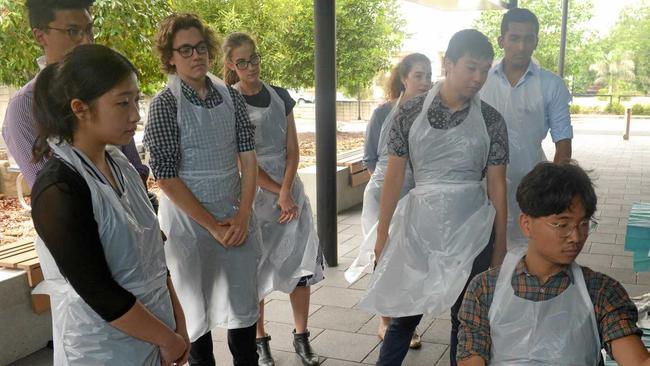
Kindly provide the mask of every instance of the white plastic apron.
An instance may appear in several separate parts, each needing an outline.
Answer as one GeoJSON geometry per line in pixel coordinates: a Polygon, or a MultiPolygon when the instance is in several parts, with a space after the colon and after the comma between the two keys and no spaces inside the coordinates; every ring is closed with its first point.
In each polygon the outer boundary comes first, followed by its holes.
{"type": "MultiPolygon", "coordinates": [[[[114,171],[116,181],[124,181],[124,191],[120,198],[112,187],[99,181],[88,173],[81,160],[93,166],[92,162],[84,156],[80,158],[66,142],[59,145],[50,143],[54,153],[77,171],[85,180],[91,192],[94,218],[97,223],[105,257],[113,277],[118,284],[130,292],[155,316],[169,327],[175,330],[175,323],[170,295],[167,286],[167,276],[163,246],[158,223],[143,186],[139,174],[117,148],[108,146],[107,150],[122,172],[114,171]]],[[[144,365],[157,366],[161,364],[158,346],[134,338],[120,331],[101,318],[77,293],[61,274],[52,256],[42,240],[38,238],[35,243],[45,280],[38,285],[33,293],[50,294],[53,328],[54,366],[71,365],[144,365]]]]}
{"type": "MultiPolygon", "coordinates": [[[[378,145],[378,160],[374,171],[364,191],[363,206],[361,217],[361,226],[363,237],[363,241],[360,247],[357,257],[346,271],[345,276],[346,280],[351,283],[355,282],[362,276],[364,272],[374,260],[374,248],[376,240],[376,229],[372,230],[378,224],[381,193],[384,181],[385,174],[388,163],[388,138],[394,117],[399,108],[401,95],[383,122],[380,133],[378,145]]],[[[401,199],[406,193],[415,186],[411,165],[406,165],[404,180],[400,194],[401,199]]]]}
{"type": "MultiPolygon", "coordinates": [[[[184,310],[190,339],[194,341],[215,327],[234,329],[252,326],[258,318],[258,305],[256,275],[259,235],[254,218],[251,218],[247,239],[242,246],[226,249],[205,229],[172,203],[166,195],[161,194],[159,215],[161,226],[168,238],[165,248],[167,262],[179,299],[184,310]]],[[[217,106],[209,109],[194,105],[185,98],[182,92],[180,79],[175,76],[169,76],[168,86],[177,100],[181,156],[179,176],[204,207],[220,221],[233,216],[238,210],[240,190],[240,177],[237,167],[237,155],[235,111],[228,89],[223,82],[215,77],[210,76],[213,84],[223,98],[223,102],[217,106]]]]}
{"type": "Polygon", "coordinates": [[[517,265],[525,253],[521,247],[507,254],[499,273],[492,304],[489,312],[490,328],[492,343],[490,366],[523,366],[533,365],[578,366],[599,365],[601,345],[592,301],[588,293],[581,268],[575,262],[571,264],[573,283],[559,295],[550,300],[534,302],[516,296],[511,284],[513,274],[517,265]]]}
{"type": "Polygon", "coordinates": [[[389,238],[372,277],[367,293],[360,303],[361,308],[386,316],[407,316],[421,314],[439,315],[451,307],[461,292],[469,277],[474,260],[488,243],[494,220],[495,210],[488,200],[482,174],[487,162],[490,140],[487,133],[478,96],[472,98],[468,117],[457,126],[446,130],[432,128],[427,117],[427,111],[441,86],[439,82],[429,91],[422,110],[414,123],[409,134],[410,160],[413,167],[415,187],[399,201],[390,225],[389,238]]]}
{"type": "MultiPolygon", "coordinates": [[[[296,175],[292,188],[292,196],[298,209],[299,217],[286,224],[277,223],[281,212],[277,203],[278,195],[263,189],[258,189],[254,204],[255,214],[262,236],[261,250],[262,254],[258,269],[258,294],[261,299],[275,290],[291,293],[303,276],[312,276],[308,282],[309,286],[323,280],[322,259],[318,260],[320,254],[318,237],[314,227],[312,211],[301,181],[296,175]]],[[[258,164],[274,181],[282,183],[285,174],[287,141],[287,121],[284,102],[272,87],[263,83],[272,98],[268,107],[258,107],[247,104],[247,108],[251,121],[255,126],[256,150],[258,164]]]]}
{"type": "Polygon", "coordinates": [[[509,145],[509,164],[507,168],[507,191],[508,213],[507,229],[508,237],[508,248],[510,249],[527,245],[527,241],[519,227],[519,216],[521,211],[516,200],[516,190],[523,177],[534,168],[537,163],[547,160],[541,145],[546,134],[543,96],[539,71],[525,76],[526,80],[513,88],[505,77],[500,77],[491,69],[488,79],[481,90],[481,98],[496,109],[504,118],[507,126],[509,145]]]}

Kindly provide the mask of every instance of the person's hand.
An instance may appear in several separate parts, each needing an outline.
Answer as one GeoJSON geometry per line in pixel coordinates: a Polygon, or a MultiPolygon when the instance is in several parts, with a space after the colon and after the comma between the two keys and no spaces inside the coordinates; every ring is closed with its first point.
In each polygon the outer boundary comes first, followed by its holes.
{"type": "Polygon", "coordinates": [[[160,346],[161,362],[161,366],[170,366],[177,362],[183,356],[186,351],[187,347],[186,343],[182,336],[175,332],[172,339],[170,339],[169,343],[163,346],[160,346]]]}
{"type": "Polygon", "coordinates": [[[236,215],[221,222],[220,226],[228,226],[227,232],[225,234],[222,243],[227,247],[236,247],[243,244],[247,236],[249,223],[250,215],[246,213],[244,213],[240,210],[236,215]]]}
{"type": "Polygon", "coordinates": [[[225,237],[228,230],[228,225],[224,225],[223,223],[218,222],[213,225],[208,230],[213,237],[224,247],[228,247],[225,242],[225,237]]]}
{"type": "Polygon", "coordinates": [[[186,344],[186,349],[182,356],[174,362],[178,365],[183,365],[188,361],[191,344],[188,334],[185,322],[181,324],[177,323],[176,332],[176,333],[181,335],[181,336],[184,340],[186,344]]]}
{"type": "Polygon", "coordinates": [[[290,191],[282,189],[280,192],[278,200],[278,205],[281,211],[281,214],[278,220],[278,222],[282,224],[287,223],[295,219],[299,216],[298,208],[294,201],[290,191]]]}
{"type": "Polygon", "coordinates": [[[385,246],[387,240],[386,238],[382,238],[378,236],[376,240],[374,251],[375,258],[375,262],[378,263],[385,246]]]}

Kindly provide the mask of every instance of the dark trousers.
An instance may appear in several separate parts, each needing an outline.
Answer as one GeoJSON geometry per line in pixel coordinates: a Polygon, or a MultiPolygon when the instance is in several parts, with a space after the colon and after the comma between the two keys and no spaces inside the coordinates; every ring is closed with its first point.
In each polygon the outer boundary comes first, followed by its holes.
{"type": "MultiPolygon", "coordinates": [[[[228,345],[233,358],[233,365],[238,366],[257,366],[258,362],[258,358],[255,340],[256,334],[256,324],[249,327],[227,330],[228,340],[228,345]]],[[[191,344],[189,359],[189,366],[215,366],[215,362],[211,332],[208,332],[191,344]]]]}
{"type": "MultiPolygon", "coordinates": [[[[393,317],[385,333],[384,341],[381,347],[377,366],[400,366],[408,351],[410,342],[412,335],[424,315],[413,315],[415,316],[397,317],[393,317]]],[[[459,322],[457,316],[466,289],[469,282],[475,275],[488,269],[491,261],[492,251],[494,244],[494,232],[493,230],[488,244],[480,254],[474,260],[470,276],[456,302],[451,309],[451,319],[452,324],[450,344],[450,364],[453,366],[457,365],[455,358],[458,343],[457,338],[459,322]]]]}

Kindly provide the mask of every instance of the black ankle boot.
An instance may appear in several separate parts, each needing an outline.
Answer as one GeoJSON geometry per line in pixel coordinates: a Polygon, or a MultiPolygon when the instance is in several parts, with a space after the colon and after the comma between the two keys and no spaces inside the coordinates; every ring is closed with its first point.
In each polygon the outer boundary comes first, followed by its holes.
{"type": "Polygon", "coordinates": [[[310,345],[309,340],[310,333],[307,331],[301,334],[296,334],[294,328],[293,332],[294,338],[293,344],[296,352],[301,359],[303,365],[308,366],[315,366],[319,365],[318,359],[318,355],[313,352],[310,345]]]}
{"type": "Polygon", "coordinates": [[[274,366],[274,360],[272,357],[269,345],[269,341],[271,340],[271,336],[267,334],[261,338],[256,338],[257,353],[259,357],[258,362],[258,366],[274,366]]]}

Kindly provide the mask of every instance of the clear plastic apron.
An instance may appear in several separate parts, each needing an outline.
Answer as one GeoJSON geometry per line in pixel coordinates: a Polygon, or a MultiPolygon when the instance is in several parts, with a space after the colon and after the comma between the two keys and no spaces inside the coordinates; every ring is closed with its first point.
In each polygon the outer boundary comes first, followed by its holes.
{"type": "Polygon", "coordinates": [[[507,228],[509,249],[527,246],[527,241],[519,227],[519,216],[521,211],[516,200],[516,190],[522,179],[537,163],[547,160],[541,145],[546,134],[543,96],[539,72],[528,75],[524,83],[513,88],[506,79],[498,76],[491,70],[488,78],[481,91],[481,98],[500,112],[505,120],[508,132],[509,148],[509,164],[507,168],[507,189],[508,217],[507,228]]]}
{"type": "MultiPolygon", "coordinates": [[[[93,163],[79,152],[80,158],[66,142],[59,145],[50,143],[53,151],[84,178],[91,192],[94,218],[97,223],[105,257],[113,277],[118,284],[130,292],[155,316],[169,327],[175,330],[175,323],[171,301],[167,286],[167,276],[163,244],[157,219],[152,209],[138,173],[116,147],[107,147],[108,152],[122,171],[115,171],[115,181],[123,181],[124,191],[120,198],[111,186],[100,182],[87,172],[82,159],[93,168],[93,163]]],[[[52,256],[42,240],[38,238],[35,244],[45,279],[33,292],[50,295],[52,312],[54,355],[54,366],[73,365],[145,365],[160,366],[159,348],[155,345],[134,338],[120,331],[101,318],[77,293],[61,274],[52,256]]]]}
{"type": "MultiPolygon", "coordinates": [[[[259,254],[259,233],[253,216],[250,222],[248,235],[244,245],[226,249],[204,228],[192,219],[162,193],[159,214],[161,226],[168,239],[165,246],[167,262],[179,299],[184,310],[190,339],[194,341],[215,327],[234,329],[252,326],[258,318],[258,305],[256,271],[259,254]]],[[[210,76],[213,83],[223,98],[223,102],[214,108],[209,109],[194,105],[185,98],[182,92],[180,79],[172,74],[167,83],[178,103],[178,123],[180,134],[181,161],[179,175],[185,184],[206,209],[220,221],[233,216],[238,210],[240,190],[240,177],[237,166],[237,155],[235,111],[228,89],[220,79],[210,76]]]]}
{"type": "MultiPolygon", "coordinates": [[[[314,227],[312,211],[301,180],[296,175],[292,188],[292,196],[299,211],[299,217],[286,224],[277,223],[281,212],[277,203],[278,195],[263,189],[258,189],[254,205],[255,216],[262,233],[261,258],[258,269],[258,293],[261,299],[276,290],[288,293],[292,292],[302,277],[311,275],[308,285],[316,283],[323,279],[322,257],[320,255],[318,236],[314,227]]],[[[282,182],[285,174],[287,141],[287,121],[284,103],[274,89],[267,84],[263,84],[271,96],[270,106],[264,108],[247,105],[250,118],[255,127],[257,161],[259,166],[276,182],[282,182]]]]}
{"type": "Polygon", "coordinates": [[[388,240],[374,272],[366,294],[360,303],[360,308],[387,316],[407,316],[421,314],[439,315],[451,307],[461,292],[470,274],[473,261],[488,243],[494,220],[495,210],[488,200],[482,174],[487,162],[490,140],[487,133],[478,96],[472,98],[468,117],[457,126],[446,130],[432,128],[427,117],[427,111],[441,86],[439,82],[429,91],[422,110],[414,123],[409,134],[410,160],[413,167],[415,187],[400,200],[391,221],[388,240]]]}
{"type": "MultiPolygon", "coordinates": [[[[384,181],[385,174],[388,163],[388,136],[392,125],[393,119],[399,108],[401,97],[400,96],[382,124],[378,145],[378,149],[379,157],[374,171],[364,191],[363,206],[361,217],[361,225],[363,237],[363,241],[360,246],[358,255],[349,268],[345,271],[345,277],[348,282],[352,283],[356,281],[362,276],[364,272],[374,260],[374,248],[376,240],[376,231],[375,227],[378,223],[379,215],[381,193],[384,181]]],[[[404,180],[400,194],[400,198],[407,194],[409,190],[414,187],[413,175],[411,165],[406,165],[404,180]]]]}
{"type": "Polygon", "coordinates": [[[516,296],[511,284],[512,276],[517,265],[526,252],[523,248],[517,248],[507,254],[499,273],[492,304],[489,312],[490,328],[492,343],[490,366],[524,366],[533,365],[578,366],[599,365],[601,345],[592,302],[589,296],[581,268],[575,262],[571,264],[573,283],[559,295],[550,300],[534,302],[516,296]]]}

